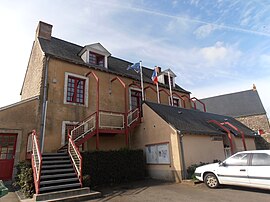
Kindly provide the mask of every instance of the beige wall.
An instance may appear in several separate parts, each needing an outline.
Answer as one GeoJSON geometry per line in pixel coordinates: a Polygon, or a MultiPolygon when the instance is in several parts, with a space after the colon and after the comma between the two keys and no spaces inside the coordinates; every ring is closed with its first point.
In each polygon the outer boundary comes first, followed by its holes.
{"type": "MultiPolygon", "coordinates": [[[[234,137],[235,147],[236,145],[236,151],[234,152],[244,151],[244,147],[243,145],[242,138],[240,137],[234,137]]],[[[254,138],[245,137],[245,141],[247,150],[255,150],[256,148],[254,140],[254,138]]]]}
{"type": "MultiPolygon", "coordinates": [[[[61,145],[62,123],[64,121],[79,122],[92,113],[96,111],[96,81],[92,75],[89,76],[88,103],[84,106],[68,104],[64,104],[64,97],[65,75],[66,72],[78,75],[83,76],[90,71],[94,72],[98,76],[100,85],[100,102],[99,100],[100,110],[105,110],[125,113],[124,100],[124,89],[121,84],[117,80],[112,83],[110,81],[117,76],[106,72],[104,72],[90,69],[87,67],[70,63],[57,59],[51,58],[49,62],[48,75],[48,103],[46,123],[46,127],[44,149],[45,152],[56,151],[61,145]]],[[[147,101],[158,102],[155,93],[149,88],[146,92],[147,101]]],[[[116,145],[111,147],[115,147],[122,146],[122,138],[114,137],[115,140],[110,143],[116,145]]],[[[128,87],[133,81],[133,80],[118,76],[128,87]]],[[[129,100],[129,89],[126,90],[127,102],[127,108],[130,109],[129,100]]],[[[162,100],[168,100],[168,95],[161,93],[162,100]]],[[[156,86],[152,85],[152,86],[155,90],[156,86]]],[[[92,143],[90,139],[89,147],[92,143]]],[[[145,84],[146,87],[151,84],[145,84]]]]}
{"type": "Polygon", "coordinates": [[[214,160],[224,160],[225,158],[223,146],[223,141],[213,141],[211,136],[207,135],[206,135],[185,134],[184,134],[183,138],[183,142],[185,161],[186,168],[193,164],[197,164],[201,162],[208,163],[214,162],[212,161],[214,160]]]}
{"type": "Polygon", "coordinates": [[[19,135],[17,139],[17,146],[20,150],[16,150],[16,157],[15,155],[16,162],[21,161],[25,159],[28,133],[32,131],[33,129],[38,128],[39,128],[38,115],[38,100],[37,98],[35,99],[27,102],[19,103],[16,105],[12,107],[1,108],[0,111],[0,129],[1,133],[15,133],[19,135]]]}
{"type": "Polygon", "coordinates": [[[45,58],[42,51],[39,43],[36,39],[33,45],[30,56],[27,69],[25,76],[23,85],[21,93],[21,99],[23,100],[41,94],[42,80],[43,73],[43,69],[45,62],[45,58]]]}
{"type": "Polygon", "coordinates": [[[137,149],[137,148],[145,150],[145,146],[149,144],[155,144],[164,143],[168,142],[169,146],[170,160],[170,165],[147,165],[148,175],[153,178],[174,181],[181,181],[181,170],[179,150],[179,145],[178,136],[175,130],[167,123],[154,112],[154,111],[144,104],[143,109],[144,115],[142,124],[136,128],[134,132],[131,136],[131,142],[132,148],[137,149]]]}

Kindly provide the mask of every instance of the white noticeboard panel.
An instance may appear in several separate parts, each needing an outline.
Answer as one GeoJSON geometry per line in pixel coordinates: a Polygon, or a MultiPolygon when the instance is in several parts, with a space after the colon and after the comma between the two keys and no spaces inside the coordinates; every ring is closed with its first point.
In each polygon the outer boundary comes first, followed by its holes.
{"type": "Polygon", "coordinates": [[[170,159],[168,143],[164,144],[159,144],[146,146],[146,162],[149,164],[170,164],[170,159]]]}

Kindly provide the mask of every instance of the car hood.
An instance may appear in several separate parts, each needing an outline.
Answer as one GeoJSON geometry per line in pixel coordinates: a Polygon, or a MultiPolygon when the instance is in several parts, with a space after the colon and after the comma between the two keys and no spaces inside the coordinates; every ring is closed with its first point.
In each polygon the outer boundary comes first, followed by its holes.
{"type": "Polygon", "coordinates": [[[209,164],[201,166],[196,168],[195,172],[202,173],[200,172],[210,171],[214,171],[219,167],[219,163],[211,163],[213,164],[209,164]]]}

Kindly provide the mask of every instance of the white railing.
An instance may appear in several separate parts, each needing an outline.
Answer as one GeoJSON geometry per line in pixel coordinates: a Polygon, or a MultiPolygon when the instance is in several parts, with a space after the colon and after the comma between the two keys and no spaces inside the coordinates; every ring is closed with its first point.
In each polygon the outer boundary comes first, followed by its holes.
{"type": "Polygon", "coordinates": [[[68,148],[68,152],[71,159],[77,175],[80,181],[80,182],[82,186],[82,158],[78,148],[75,144],[73,140],[72,140],[70,136],[69,137],[68,148]]]}
{"type": "Polygon", "coordinates": [[[86,135],[90,132],[94,131],[96,128],[96,113],[94,113],[79,125],[72,130],[71,131],[71,136],[72,140],[76,141],[77,140],[84,137],[86,135]]]}
{"type": "Polygon", "coordinates": [[[99,112],[99,128],[104,129],[120,129],[120,130],[124,129],[124,114],[120,113],[110,112],[103,111],[99,112]]]}
{"type": "Polygon", "coordinates": [[[128,127],[130,127],[132,123],[133,123],[139,119],[139,112],[140,114],[139,108],[135,108],[137,109],[131,110],[128,114],[127,118],[128,124],[127,123],[128,127]]]}
{"type": "Polygon", "coordinates": [[[42,162],[42,158],[38,142],[37,138],[36,131],[33,131],[32,134],[32,169],[33,169],[35,185],[36,193],[39,193],[40,179],[41,168],[42,162]]]}

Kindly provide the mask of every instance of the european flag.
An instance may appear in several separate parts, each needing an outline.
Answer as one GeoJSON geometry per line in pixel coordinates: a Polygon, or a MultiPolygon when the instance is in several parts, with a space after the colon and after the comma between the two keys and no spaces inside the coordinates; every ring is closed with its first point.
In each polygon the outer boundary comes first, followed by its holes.
{"type": "Polygon", "coordinates": [[[127,69],[128,70],[132,69],[137,73],[141,72],[140,71],[140,62],[136,62],[138,63],[134,63],[133,65],[129,65],[127,69]]]}

